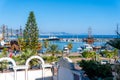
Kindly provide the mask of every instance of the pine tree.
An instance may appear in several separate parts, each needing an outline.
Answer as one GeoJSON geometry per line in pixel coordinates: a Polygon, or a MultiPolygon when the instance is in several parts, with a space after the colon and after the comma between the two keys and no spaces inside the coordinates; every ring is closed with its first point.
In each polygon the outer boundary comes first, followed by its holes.
{"type": "Polygon", "coordinates": [[[31,11],[28,18],[26,26],[23,33],[23,37],[25,41],[26,50],[28,48],[33,50],[36,51],[37,51],[39,40],[38,42],[39,32],[36,21],[34,14],[34,13],[35,12],[31,11]]]}

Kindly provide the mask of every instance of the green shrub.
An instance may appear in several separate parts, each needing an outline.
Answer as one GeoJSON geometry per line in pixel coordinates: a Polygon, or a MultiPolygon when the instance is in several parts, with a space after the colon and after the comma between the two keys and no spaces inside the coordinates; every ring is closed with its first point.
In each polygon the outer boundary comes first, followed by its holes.
{"type": "Polygon", "coordinates": [[[69,58],[73,59],[74,58],[81,58],[81,56],[69,56],[69,58]]]}
{"type": "Polygon", "coordinates": [[[86,51],[82,53],[82,56],[85,58],[91,58],[95,59],[96,53],[92,51],[91,52],[87,51],[86,51]]]}
{"type": "Polygon", "coordinates": [[[112,70],[110,64],[104,64],[104,65],[99,63],[99,62],[92,60],[88,61],[82,60],[83,61],[79,62],[78,63],[86,73],[91,80],[95,80],[97,78],[98,79],[99,78],[103,78],[101,79],[108,77],[112,77],[112,70]]]}
{"type": "Polygon", "coordinates": [[[8,65],[7,61],[2,61],[4,62],[0,62],[0,71],[2,71],[3,72],[6,68],[7,70],[7,63],[8,65]]]}

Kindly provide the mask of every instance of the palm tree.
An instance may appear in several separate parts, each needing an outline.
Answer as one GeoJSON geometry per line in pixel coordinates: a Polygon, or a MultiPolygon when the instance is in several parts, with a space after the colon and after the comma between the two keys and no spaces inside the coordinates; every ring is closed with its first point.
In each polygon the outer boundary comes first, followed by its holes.
{"type": "Polygon", "coordinates": [[[48,48],[49,44],[49,41],[47,40],[46,39],[43,43],[44,48],[48,48]]]}
{"type": "Polygon", "coordinates": [[[48,49],[48,53],[51,53],[53,57],[54,55],[55,57],[55,55],[58,51],[58,46],[54,44],[50,45],[48,49]]]}
{"type": "MultiPolygon", "coordinates": [[[[18,65],[24,65],[27,59],[34,55],[36,55],[34,52],[34,50],[28,49],[27,49],[23,51],[22,52],[21,54],[17,56],[13,56],[12,58],[16,61],[18,65]]],[[[30,68],[33,68],[31,67],[38,64],[38,60],[36,59],[32,59],[34,60],[30,61],[29,66],[30,64],[30,68]]]]}
{"type": "MultiPolygon", "coordinates": [[[[25,64],[25,61],[29,58],[34,55],[38,55],[36,54],[38,53],[35,54],[34,51],[34,50],[27,49],[24,53],[23,51],[21,57],[21,61],[22,65],[24,61],[25,64]]],[[[38,61],[37,59],[32,59],[34,60],[30,61],[29,66],[30,64],[30,68],[32,68],[32,66],[37,65],[38,61]]]]}
{"type": "Polygon", "coordinates": [[[70,44],[69,42],[67,47],[69,50],[69,54],[70,52],[70,51],[73,47],[73,45],[70,41],[70,44]]]}
{"type": "Polygon", "coordinates": [[[22,52],[21,54],[17,56],[13,56],[12,58],[16,60],[14,61],[17,61],[17,64],[23,64],[21,65],[25,64],[25,61],[31,56],[35,54],[33,52],[35,51],[28,49],[27,49],[23,51],[22,52]]]}
{"type": "Polygon", "coordinates": [[[41,50],[42,48],[42,42],[41,44],[39,41],[37,50],[41,50]]]}
{"type": "Polygon", "coordinates": [[[96,53],[92,51],[91,52],[87,51],[84,51],[82,54],[83,57],[86,58],[92,58],[94,61],[96,57],[96,53]]]}
{"type": "Polygon", "coordinates": [[[49,41],[47,40],[46,39],[43,43],[43,47],[47,50],[49,46],[49,41]]]}

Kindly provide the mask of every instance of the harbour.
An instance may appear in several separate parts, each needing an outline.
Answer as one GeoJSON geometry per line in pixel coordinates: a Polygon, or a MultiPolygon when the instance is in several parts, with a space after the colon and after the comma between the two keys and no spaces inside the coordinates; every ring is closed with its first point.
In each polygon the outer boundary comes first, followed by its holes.
{"type": "MultiPolygon", "coordinates": [[[[87,43],[82,40],[85,39],[89,36],[87,35],[73,35],[75,36],[71,35],[55,35],[55,37],[59,38],[59,40],[55,40],[49,41],[49,44],[54,44],[58,45],[59,50],[63,50],[64,46],[70,44],[68,43],[72,43],[73,47],[71,51],[71,53],[78,52],[78,48],[84,45],[85,44],[87,43]]],[[[93,35],[94,41],[95,42],[91,44],[91,46],[98,47],[104,46],[106,43],[107,42],[112,39],[117,38],[117,35],[93,35]]],[[[40,35],[39,39],[41,43],[42,42],[44,41],[44,40],[49,38],[49,35],[40,35]]]]}

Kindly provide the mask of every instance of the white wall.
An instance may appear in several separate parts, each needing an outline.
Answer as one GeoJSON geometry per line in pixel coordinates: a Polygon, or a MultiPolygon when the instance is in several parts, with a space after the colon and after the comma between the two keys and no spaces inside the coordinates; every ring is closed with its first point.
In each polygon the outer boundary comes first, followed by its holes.
{"type": "Polygon", "coordinates": [[[73,76],[72,71],[69,69],[63,67],[59,67],[58,76],[58,80],[73,80],[74,79],[73,76]]]}
{"type": "MultiPolygon", "coordinates": [[[[28,80],[40,80],[38,79],[42,78],[42,70],[32,70],[34,71],[29,71],[28,74],[28,80]]],[[[8,73],[0,73],[0,80],[14,80],[14,72],[10,72],[8,73]]],[[[20,71],[18,72],[17,73],[17,80],[25,80],[25,71],[20,71]]],[[[45,69],[45,77],[51,77],[52,75],[51,70],[49,69],[45,69]]]]}

